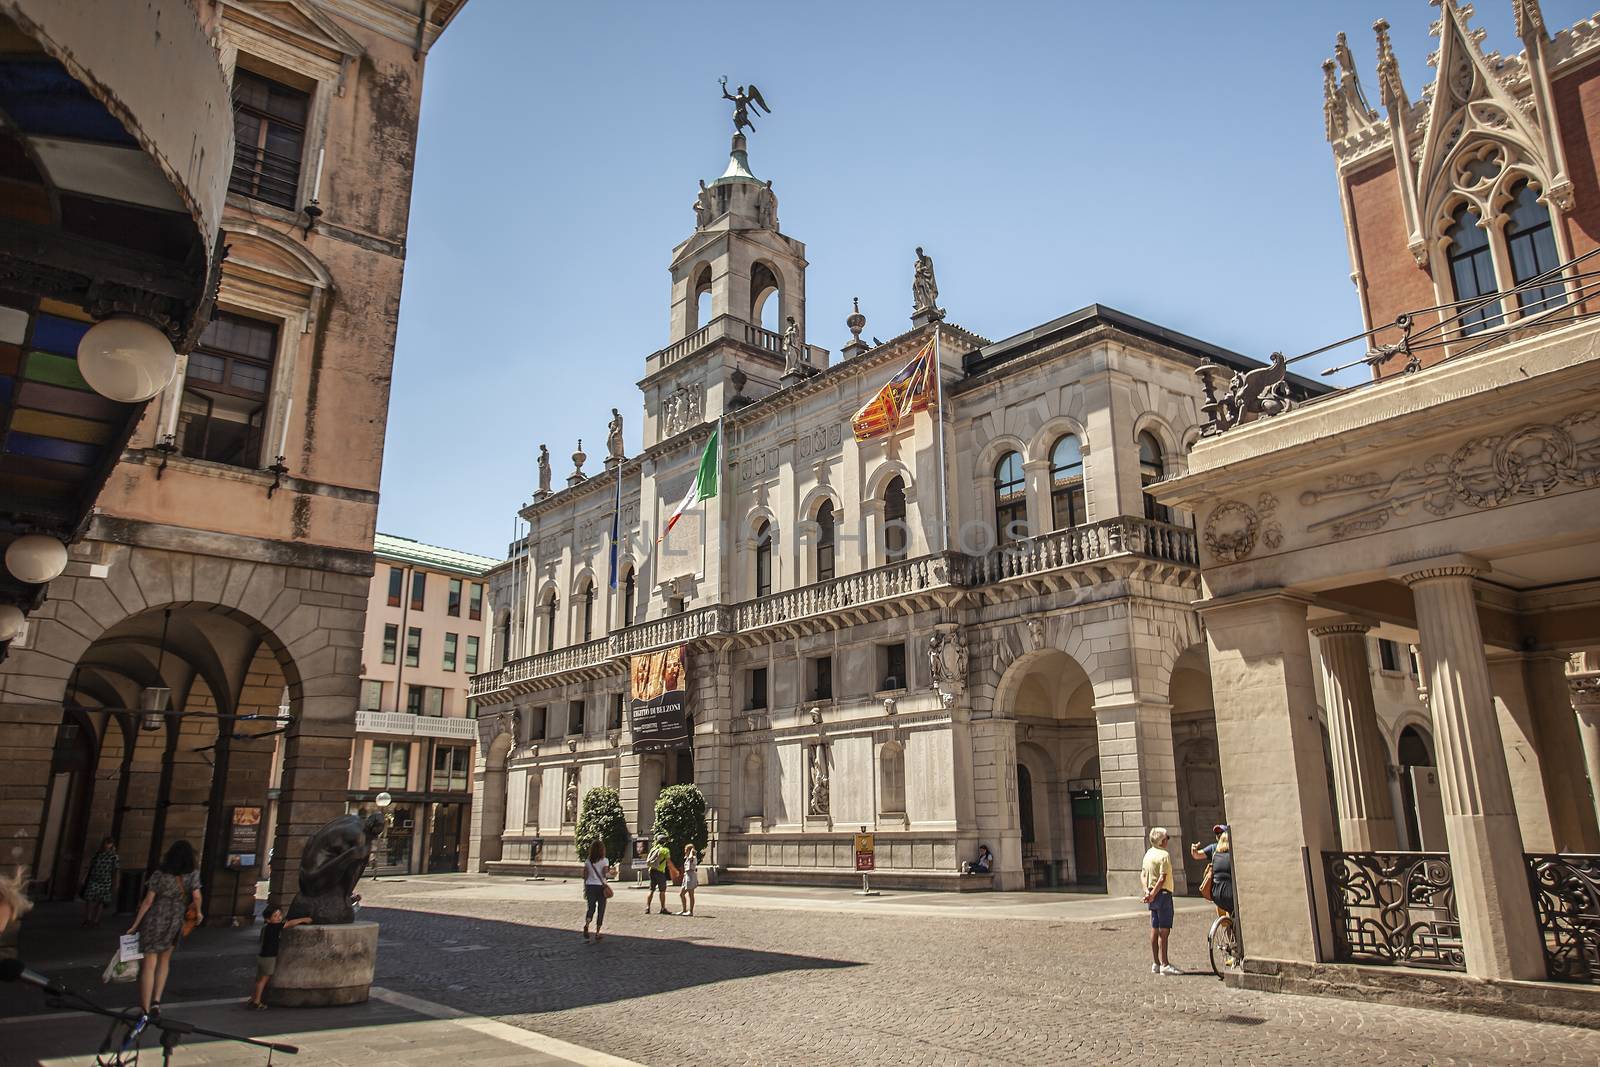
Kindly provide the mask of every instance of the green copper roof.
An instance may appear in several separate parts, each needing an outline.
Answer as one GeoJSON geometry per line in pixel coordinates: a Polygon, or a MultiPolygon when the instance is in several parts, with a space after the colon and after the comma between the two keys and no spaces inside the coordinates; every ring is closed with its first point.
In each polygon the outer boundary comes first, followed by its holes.
{"type": "Polygon", "coordinates": [[[482,576],[503,561],[497,559],[427,544],[411,539],[380,533],[375,534],[374,553],[378,558],[462,573],[473,576],[482,576]]]}
{"type": "Polygon", "coordinates": [[[712,187],[719,184],[744,182],[761,185],[766,184],[751,172],[748,162],[745,139],[742,134],[735,134],[727,168],[721,176],[711,183],[712,187]]]}

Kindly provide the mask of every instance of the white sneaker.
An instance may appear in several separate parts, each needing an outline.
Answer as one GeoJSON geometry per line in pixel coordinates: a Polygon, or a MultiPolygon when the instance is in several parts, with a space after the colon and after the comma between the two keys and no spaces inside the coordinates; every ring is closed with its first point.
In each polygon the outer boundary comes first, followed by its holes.
{"type": "Polygon", "coordinates": [[[1159,973],[1163,975],[1181,975],[1185,972],[1169,964],[1159,967],[1159,973]]]}
{"type": "Polygon", "coordinates": [[[1151,969],[1151,973],[1156,974],[1160,974],[1160,964],[1152,963],[1151,969]]]}

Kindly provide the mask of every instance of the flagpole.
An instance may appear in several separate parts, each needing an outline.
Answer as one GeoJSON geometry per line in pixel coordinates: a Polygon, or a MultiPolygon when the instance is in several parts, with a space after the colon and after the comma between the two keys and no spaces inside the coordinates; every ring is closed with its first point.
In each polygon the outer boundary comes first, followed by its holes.
{"type": "Polygon", "coordinates": [[[934,380],[936,391],[937,430],[936,437],[936,449],[940,498],[940,519],[942,534],[941,540],[942,552],[949,553],[949,519],[947,499],[947,473],[945,469],[945,456],[944,387],[942,377],[942,356],[940,327],[936,320],[934,344],[934,380]]]}

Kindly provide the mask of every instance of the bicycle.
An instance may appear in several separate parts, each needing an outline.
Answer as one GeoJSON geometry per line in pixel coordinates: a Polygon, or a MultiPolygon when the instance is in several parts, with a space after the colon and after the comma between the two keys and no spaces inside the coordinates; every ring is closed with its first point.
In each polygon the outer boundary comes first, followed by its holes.
{"type": "Polygon", "coordinates": [[[1242,973],[1244,958],[1242,939],[1237,920],[1232,912],[1220,914],[1213,922],[1208,933],[1208,950],[1210,966],[1214,974],[1222,981],[1227,974],[1242,973]]]}

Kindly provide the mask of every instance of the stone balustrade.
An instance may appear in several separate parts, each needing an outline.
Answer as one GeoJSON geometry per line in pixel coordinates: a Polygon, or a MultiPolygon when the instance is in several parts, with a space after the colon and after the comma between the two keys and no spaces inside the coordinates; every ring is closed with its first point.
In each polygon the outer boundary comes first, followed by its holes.
{"type": "Polygon", "coordinates": [[[714,605],[632,626],[601,639],[528,657],[471,678],[470,696],[481,697],[530,680],[603,665],[608,661],[720,634],[742,633],[941,589],[980,586],[1058,570],[1126,554],[1191,567],[1198,565],[1195,535],[1193,529],[1134,517],[1122,517],[1093,524],[1055,531],[998,548],[978,557],[952,553],[917,557],[729,606],[714,605]]]}
{"type": "Polygon", "coordinates": [[[723,315],[712,319],[709,323],[671,345],[658,351],[648,358],[647,365],[652,370],[664,368],[724,338],[731,338],[776,356],[782,356],[783,340],[782,335],[729,315],[723,315]]]}

